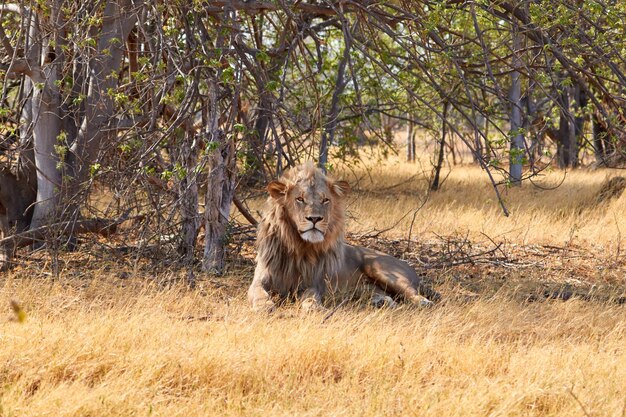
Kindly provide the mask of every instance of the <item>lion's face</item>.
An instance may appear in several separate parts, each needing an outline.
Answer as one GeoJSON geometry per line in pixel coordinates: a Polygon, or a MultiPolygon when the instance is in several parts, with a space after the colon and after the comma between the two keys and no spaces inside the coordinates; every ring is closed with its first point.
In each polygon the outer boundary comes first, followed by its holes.
{"type": "Polygon", "coordinates": [[[312,243],[318,243],[323,241],[328,228],[333,201],[333,197],[326,183],[316,184],[297,184],[288,192],[286,204],[287,211],[301,238],[305,241],[312,243]]]}
{"type": "Polygon", "coordinates": [[[268,190],[271,196],[278,203],[283,206],[293,226],[303,241],[315,244],[323,242],[336,222],[342,220],[343,198],[349,190],[349,184],[344,181],[333,181],[329,179],[318,169],[312,166],[307,169],[301,170],[286,176],[279,180],[268,184],[268,190]]]}

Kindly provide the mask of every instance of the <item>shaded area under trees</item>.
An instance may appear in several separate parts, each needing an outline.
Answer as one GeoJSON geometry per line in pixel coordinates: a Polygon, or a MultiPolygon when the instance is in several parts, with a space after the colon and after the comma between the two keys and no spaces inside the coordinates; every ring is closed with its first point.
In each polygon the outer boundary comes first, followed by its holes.
{"type": "Polygon", "coordinates": [[[394,131],[407,129],[409,159],[415,159],[417,145],[433,151],[422,137],[435,140],[432,189],[437,189],[446,149],[455,150],[454,140],[460,141],[490,178],[497,194],[501,185],[518,184],[550,165],[566,168],[578,167],[589,153],[598,167],[624,164],[624,115],[626,8],[621,2],[585,1],[460,2],[286,1],[209,1],[187,4],[122,0],[73,2],[57,0],[45,4],[27,1],[0,4],[0,75],[3,80],[0,102],[0,268],[10,267],[20,234],[54,250],[76,246],[78,234],[103,231],[101,225],[133,220],[132,242],[139,253],[147,246],[173,243],[172,256],[191,269],[201,253],[203,270],[219,273],[224,269],[224,248],[232,231],[229,215],[233,200],[250,222],[256,221],[245,207],[245,195],[288,167],[312,158],[327,170],[335,162],[356,163],[360,146],[376,143],[394,152],[394,131]]]}

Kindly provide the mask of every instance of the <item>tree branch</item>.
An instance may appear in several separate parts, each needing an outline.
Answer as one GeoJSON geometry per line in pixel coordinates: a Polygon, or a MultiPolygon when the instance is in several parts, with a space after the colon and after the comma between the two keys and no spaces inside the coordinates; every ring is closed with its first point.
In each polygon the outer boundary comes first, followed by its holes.
{"type": "Polygon", "coordinates": [[[129,210],[117,219],[103,219],[99,218],[87,219],[76,221],[66,221],[43,226],[17,234],[1,239],[0,240],[0,247],[9,244],[13,244],[15,248],[23,247],[36,242],[44,240],[47,232],[52,231],[56,229],[60,230],[62,235],[66,235],[78,233],[96,233],[105,236],[109,236],[117,232],[117,226],[129,219],[129,210]]]}
{"type": "MultiPolygon", "coordinates": [[[[231,0],[229,1],[210,1],[205,9],[208,13],[215,14],[223,13],[226,8],[239,11],[243,11],[249,13],[256,13],[264,11],[277,11],[282,9],[277,3],[251,0],[246,1],[240,0],[231,0]]],[[[311,14],[320,17],[334,16],[335,12],[332,8],[320,5],[302,2],[298,3],[293,3],[292,7],[305,13],[311,14]]]]}
{"type": "Polygon", "coordinates": [[[17,78],[18,75],[26,75],[33,79],[33,81],[37,82],[41,81],[39,76],[39,72],[33,70],[28,62],[25,58],[19,58],[11,61],[9,65],[0,65],[0,68],[6,71],[8,78],[17,78]]]}
{"type": "Polygon", "coordinates": [[[5,12],[4,7],[0,7],[0,41],[5,49],[8,55],[13,57],[15,55],[15,51],[13,47],[10,42],[8,35],[6,33],[2,24],[2,17],[4,10],[5,12]]]}
{"type": "Polygon", "coordinates": [[[237,196],[233,196],[233,201],[235,205],[240,212],[248,222],[252,225],[256,227],[258,224],[258,222],[247,209],[239,199],[237,196]]]}

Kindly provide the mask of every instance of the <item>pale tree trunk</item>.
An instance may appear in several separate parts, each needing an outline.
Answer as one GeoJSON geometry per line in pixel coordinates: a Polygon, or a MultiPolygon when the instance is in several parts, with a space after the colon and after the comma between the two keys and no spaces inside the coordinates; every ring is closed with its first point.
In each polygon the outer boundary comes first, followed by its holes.
{"type": "MultiPolygon", "coordinates": [[[[17,178],[23,188],[25,186],[30,196],[31,204],[35,202],[37,190],[37,175],[36,171],[34,147],[32,132],[33,126],[33,105],[32,101],[33,89],[33,84],[30,78],[24,76],[22,87],[21,96],[24,103],[22,110],[20,124],[20,150],[17,163],[17,178]]],[[[32,214],[32,207],[31,207],[29,216],[23,230],[29,227],[32,214]]]]}
{"type": "Polygon", "coordinates": [[[60,107],[60,97],[56,88],[49,86],[57,80],[56,71],[52,70],[47,74],[48,76],[42,89],[36,89],[34,95],[34,126],[33,130],[35,163],[37,167],[37,192],[36,203],[30,228],[37,228],[53,220],[57,216],[58,198],[58,193],[62,185],[62,177],[60,168],[60,158],[55,147],[57,139],[61,134],[61,119],[57,113],[60,107]]]}
{"type": "Polygon", "coordinates": [[[109,0],[105,7],[101,32],[97,44],[97,51],[89,61],[87,93],[84,112],[76,140],[72,146],[68,161],[69,168],[72,172],[73,180],[72,194],[75,199],[70,210],[70,216],[78,217],[78,208],[85,196],[84,189],[85,183],[89,177],[91,166],[97,159],[103,140],[113,131],[109,123],[114,115],[115,109],[112,96],[106,92],[117,88],[118,77],[110,75],[119,71],[122,63],[125,42],[137,20],[136,13],[142,3],[141,1],[122,0],[117,1],[109,0]]]}
{"type": "Polygon", "coordinates": [[[58,33],[60,22],[56,21],[60,14],[60,7],[59,2],[55,0],[50,19],[52,25],[56,30],[48,37],[37,42],[42,34],[39,30],[36,16],[32,15],[31,28],[31,38],[33,42],[33,53],[37,52],[37,62],[31,78],[34,85],[34,91],[32,101],[32,112],[34,155],[35,164],[37,168],[37,196],[30,228],[38,228],[55,219],[58,214],[59,192],[62,186],[61,160],[60,156],[61,148],[56,148],[57,140],[61,137],[63,123],[60,114],[62,102],[58,84],[61,68],[63,64],[59,41],[60,37],[58,33]],[[52,62],[46,63],[50,48],[56,49],[55,58],[52,62]]]}
{"type": "Polygon", "coordinates": [[[513,23],[512,33],[513,41],[513,58],[511,77],[511,88],[509,98],[511,107],[510,120],[511,137],[510,150],[510,160],[509,177],[512,185],[521,185],[522,171],[522,163],[524,155],[524,138],[520,131],[523,123],[521,109],[522,109],[521,96],[521,80],[519,71],[517,70],[521,65],[521,60],[518,52],[521,48],[519,30],[517,24],[513,23]]]}
{"type": "Polygon", "coordinates": [[[230,210],[234,195],[236,167],[236,163],[234,143],[232,137],[228,139],[218,125],[219,113],[217,92],[218,86],[217,81],[212,81],[210,90],[209,123],[207,127],[209,143],[207,190],[205,197],[205,242],[202,269],[207,272],[219,275],[223,273],[225,261],[225,250],[228,239],[228,229],[230,210]]]}

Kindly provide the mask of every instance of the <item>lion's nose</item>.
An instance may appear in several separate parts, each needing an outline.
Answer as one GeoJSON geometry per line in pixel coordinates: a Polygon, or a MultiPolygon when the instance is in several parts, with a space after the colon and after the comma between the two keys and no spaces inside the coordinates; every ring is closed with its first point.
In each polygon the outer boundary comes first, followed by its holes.
{"type": "Polygon", "coordinates": [[[314,226],[317,222],[323,220],[323,217],[315,216],[310,216],[312,217],[306,217],[306,219],[313,223],[314,226]]]}

